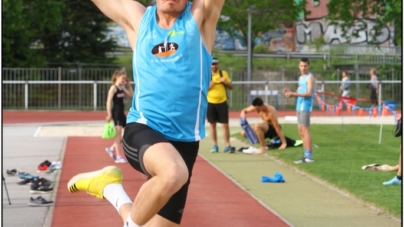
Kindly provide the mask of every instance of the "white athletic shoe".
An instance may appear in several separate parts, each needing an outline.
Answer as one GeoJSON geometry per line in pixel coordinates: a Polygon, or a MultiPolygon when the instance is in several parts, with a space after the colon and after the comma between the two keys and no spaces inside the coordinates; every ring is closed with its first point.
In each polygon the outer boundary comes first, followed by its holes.
{"type": "Polygon", "coordinates": [[[250,146],[248,149],[244,149],[242,152],[247,154],[251,154],[257,151],[258,151],[258,149],[254,147],[250,146]]]}

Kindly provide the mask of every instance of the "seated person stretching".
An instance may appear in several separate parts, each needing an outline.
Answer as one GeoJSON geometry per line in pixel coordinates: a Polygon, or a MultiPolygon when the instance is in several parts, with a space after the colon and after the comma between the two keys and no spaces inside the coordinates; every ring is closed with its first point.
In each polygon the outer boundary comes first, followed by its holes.
{"type": "MultiPolygon", "coordinates": [[[[263,121],[262,123],[256,123],[253,128],[253,129],[256,134],[260,144],[260,149],[253,154],[263,154],[267,151],[265,138],[271,139],[275,137],[279,137],[281,141],[281,144],[278,149],[283,149],[289,146],[295,146],[296,141],[287,137],[285,137],[282,131],[281,127],[278,122],[277,112],[275,108],[272,106],[265,104],[261,98],[257,97],[252,101],[252,105],[242,110],[240,116],[240,117],[245,119],[246,113],[255,111],[259,114],[263,121]]],[[[241,132],[243,136],[246,133],[241,132]]]]}

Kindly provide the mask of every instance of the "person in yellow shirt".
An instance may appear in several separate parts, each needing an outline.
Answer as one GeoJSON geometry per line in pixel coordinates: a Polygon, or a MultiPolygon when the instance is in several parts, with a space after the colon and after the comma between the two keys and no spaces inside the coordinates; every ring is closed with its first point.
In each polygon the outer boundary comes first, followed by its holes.
{"type": "Polygon", "coordinates": [[[212,76],[207,96],[208,104],[207,115],[207,119],[210,124],[210,134],[214,145],[213,146],[211,151],[212,153],[220,151],[217,144],[217,140],[216,127],[217,123],[221,123],[223,129],[225,144],[224,152],[229,152],[233,149],[229,141],[230,136],[228,123],[229,119],[228,107],[227,100],[226,89],[232,90],[232,83],[226,71],[219,70],[219,61],[217,58],[213,58],[211,67],[212,71],[212,76]]]}

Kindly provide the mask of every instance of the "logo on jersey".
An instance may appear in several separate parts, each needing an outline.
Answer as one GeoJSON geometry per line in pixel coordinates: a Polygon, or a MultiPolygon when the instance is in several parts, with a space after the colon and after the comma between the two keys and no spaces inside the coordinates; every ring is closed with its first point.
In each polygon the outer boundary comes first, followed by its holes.
{"type": "Polygon", "coordinates": [[[165,42],[157,45],[152,49],[152,53],[154,56],[163,57],[167,57],[173,55],[178,50],[179,46],[179,45],[173,42],[165,42]]]}

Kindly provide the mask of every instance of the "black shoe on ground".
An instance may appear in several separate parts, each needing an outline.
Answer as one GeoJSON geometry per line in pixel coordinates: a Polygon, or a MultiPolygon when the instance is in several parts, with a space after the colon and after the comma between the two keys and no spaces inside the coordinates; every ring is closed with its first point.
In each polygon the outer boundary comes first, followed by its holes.
{"type": "Polygon", "coordinates": [[[243,153],[243,150],[250,148],[248,147],[242,147],[238,149],[237,148],[236,152],[241,153],[243,153]]]}
{"type": "Polygon", "coordinates": [[[53,182],[45,178],[34,177],[31,181],[32,181],[32,184],[37,184],[41,186],[48,187],[50,187],[52,183],[53,182]]]}
{"type": "Polygon", "coordinates": [[[42,194],[51,192],[53,189],[53,187],[49,187],[48,185],[48,187],[40,185],[41,184],[35,183],[34,182],[31,184],[31,188],[30,193],[33,194],[42,194]]]}
{"type": "Polygon", "coordinates": [[[28,204],[29,206],[38,207],[51,206],[53,203],[53,201],[48,201],[43,198],[40,196],[39,196],[35,199],[31,197],[29,202],[28,204]]]}
{"type": "Polygon", "coordinates": [[[12,169],[10,170],[6,170],[6,174],[10,176],[13,176],[17,174],[17,170],[16,169],[12,169]]]}

